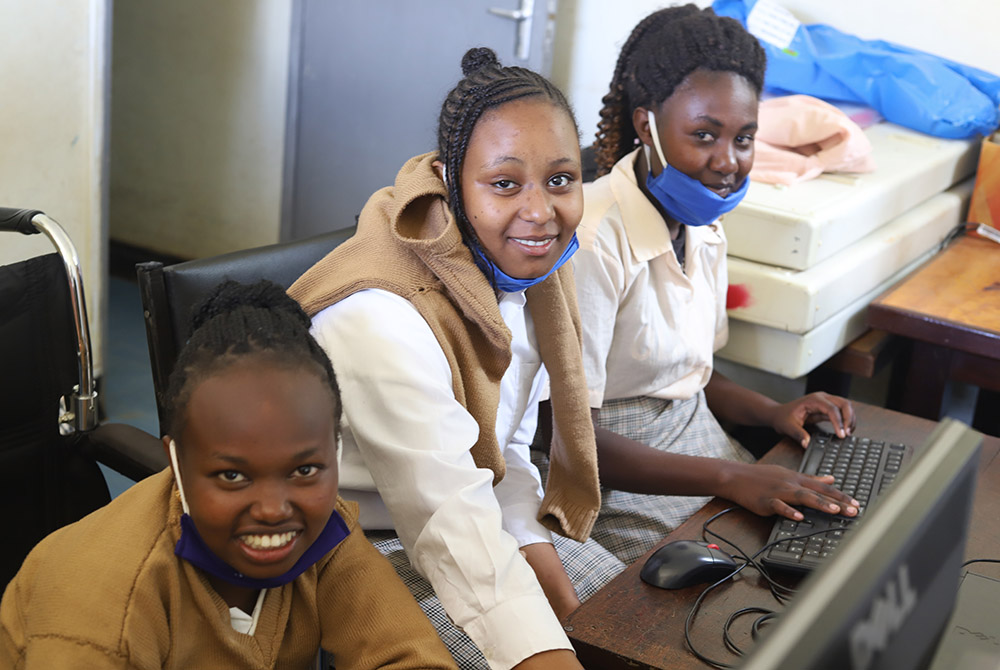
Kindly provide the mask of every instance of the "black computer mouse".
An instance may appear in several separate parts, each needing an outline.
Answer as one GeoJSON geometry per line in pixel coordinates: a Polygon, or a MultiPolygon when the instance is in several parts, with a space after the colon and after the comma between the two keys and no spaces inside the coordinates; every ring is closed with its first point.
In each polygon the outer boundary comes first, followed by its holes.
{"type": "Polygon", "coordinates": [[[733,573],[740,565],[729,555],[713,544],[697,541],[684,540],[669,543],[657,550],[645,563],[640,573],[641,579],[650,585],[666,589],[678,589],[701,583],[713,583],[733,573]]]}

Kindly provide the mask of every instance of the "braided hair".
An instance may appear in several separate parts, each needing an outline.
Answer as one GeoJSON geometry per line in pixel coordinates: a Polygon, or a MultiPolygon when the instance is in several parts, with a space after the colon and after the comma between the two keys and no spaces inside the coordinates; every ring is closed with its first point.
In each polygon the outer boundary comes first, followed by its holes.
{"type": "Polygon", "coordinates": [[[595,145],[599,174],[606,174],[618,160],[634,149],[637,137],[632,121],[632,114],[637,107],[651,108],[663,103],[692,71],[700,68],[713,71],[733,72],[744,77],[754,88],[758,95],[762,92],[766,60],[765,52],[757,40],[735,19],[717,16],[709,7],[703,10],[692,4],[669,7],[650,14],[635,27],[622,48],[608,93],[604,97],[595,145]]]}
{"type": "Polygon", "coordinates": [[[445,167],[449,206],[455,218],[465,244],[474,251],[484,251],[466,214],[461,196],[461,174],[471,135],[478,121],[486,111],[516,100],[535,97],[545,99],[566,112],[576,129],[576,122],[572,109],[561,91],[544,77],[530,70],[516,66],[502,67],[493,51],[484,47],[476,47],[466,52],[462,60],[463,79],[449,92],[441,108],[438,126],[438,158],[445,167]]]}
{"type": "Polygon", "coordinates": [[[249,285],[229,280],[219,284],[193,312],[190,336],[180,353],[170,377],[163,404],[167,409],[169,434],[176,437],[182,433],[191,394],[199,383],[242,360],[251,356],[292,369],[306,369],[313,372],[328,385],[334,405],[335,422],[339,419],[339,391],[330,359],[310,333],[310,319],[295,300],[288,296],[281,286],[266,280],[249,285]]]}

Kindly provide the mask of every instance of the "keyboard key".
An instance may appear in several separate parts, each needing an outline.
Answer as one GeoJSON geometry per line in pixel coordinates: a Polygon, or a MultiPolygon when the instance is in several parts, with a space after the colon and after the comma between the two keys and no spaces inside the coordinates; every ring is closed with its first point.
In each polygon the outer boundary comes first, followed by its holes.
{"type": "Polygon", "coordinates": [[[801,556],[798,554],[778,550],[777,547],[773,547],[769,552],[768,557],[773,560],[778,561],[785,561],[799,563],[801,556]]]}

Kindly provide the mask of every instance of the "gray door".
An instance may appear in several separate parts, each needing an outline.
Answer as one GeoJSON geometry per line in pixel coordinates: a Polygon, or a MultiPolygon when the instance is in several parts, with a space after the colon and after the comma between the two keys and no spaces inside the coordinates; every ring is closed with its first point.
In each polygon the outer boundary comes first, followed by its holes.
{"type": "Polygon", "coordinates": [[[392,183],[399,168],[410,157],[436,148],[436,119],[445,95],[461,77],[460,58],[472,46],[488,46],[494,50],[504,65],[521,65],[546,74],[550,71],[552,31],[557,0],[298,0],[293,25],[293,53],[282,216],[282,239],[299,238],[352,225],[368,197],[379,188],[392,183]],[[490,8],[510,12],[530,8],[530,33],[526,23],[490,13],[490,8]]]}

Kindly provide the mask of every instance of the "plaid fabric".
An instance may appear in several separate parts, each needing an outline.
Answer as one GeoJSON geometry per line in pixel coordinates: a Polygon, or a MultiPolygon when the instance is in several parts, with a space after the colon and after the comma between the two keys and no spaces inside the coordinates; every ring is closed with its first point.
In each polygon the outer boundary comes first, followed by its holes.
{"type": "MultiPolygon", "coordinates": [[[[600,411],[599,425],[613,432],[661,450],[676,453],[752,463],[754,459],[750,453],[725,433],[707,406],[703,392],[686,400],[673,401],[644,397],[621,399],[605,402],[600,411]]],[[[627,565],[631,564],[711,499],[706,496],[670,496],[637,494],[602,488],[602,509],[590,536],[627,565]]],[[[532,459],[545,480],[549,468],[545,453],[532,449],[532,459]]]]}
{"type": "MultiPolygon", "coordinates": [[[[727,435],[709,409],[703,391],[690,399],[674,401],[644,397],[613,400],[605,403],[600,409],[599,426],[662,451],[674,453],[752,463],[754,458],[748,451],[727,435]]],[[[638,494],[602,489],[602,510],[591,536],[626,564],[631,564],[711,499],[704,496],[669,496],[638,494]]]]}
{"type": "MultiPolygon", "coordinates": [[[[452,623],[429,583],[411,565],[399,539],[390,531],[370,531],[365,534],[369,540],[391,563],[436,629],[462,670],[484,670],[490,667],[481,652],[467,635],[452,623]]],[[[553,542],[579,598],[584,601],[624,569],[625,565],[591,539],[583,544],[554,534],[553,542]]]]}

